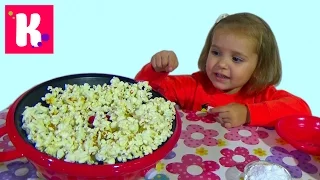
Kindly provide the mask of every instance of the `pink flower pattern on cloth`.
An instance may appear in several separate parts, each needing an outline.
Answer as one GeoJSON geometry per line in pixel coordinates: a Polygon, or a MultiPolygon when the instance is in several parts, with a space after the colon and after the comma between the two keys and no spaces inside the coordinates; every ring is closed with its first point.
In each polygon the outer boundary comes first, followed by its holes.
{"type": "Polygon", "coordinates": [[[7,112],[8,111],[0,111],[0,128],[5,126],[5,122],[4,124],[6,118],[7,112]]]}
{"type": "Polygon", "coordinates": [[[184,144],[189,147],[195,148],[200,146],[203,144],[207,146],[213,146],[217,145],[218,142],[217,141],[214,137],[218,136],[219,134],[218,132],[212,129],[207,129],[205,130],[202,126],[193,124],[192,125],[188,125],[186,128],[186,130],[182,130],[182,132],[180,138],[180,139],[184,139],[184,144]],[[198,135],[195,139],[193,136],[193,135],[198,135]]]}
{"type": "Polygon", "coordinates": [[[0,141],[0,149],[3,149],[4,152],[11,151],[11,150],[15,150],[15,147],[12,145],[8,135],[7,134],[2,137],[2,141],[0,141]]]}
{"type": "Polygon", "coordinates": [[[203,159],[199,156],[192,154],[187,154],[182,157],[181,162],[178,162],[170,163],[166,166],[166,170],[171,173],[180,175],[178,177],[179,180],[202,180],[200,179],[206,180],[210,179],[213,180],[220,180],[220,177],[215,174],[214,171],[218,170],[220,168],[219,164],[213,161],[203,161],[203,159]],[[195,165],[195,166],[201,167],[202,171],[201,173],[197,175],[191,174],[187,171],[188,168],[195,165]]]}
{"type": "Polygon", "coordinates": [[[184,112],[188,115],[186,115],[186,119],[190,121],[201,121],[205,123],[216,123],[215,118],[214,120],[214,115],[211,114],[206,112],[197,112],[186,110],[182,111],[184,112]]]}
{"type": "Polygon", "coordinates": [[[239,171],[243,172],[245,166],[249,163],[253,161],[259,160],[259,158],[258,157],[254,155],[250,155],[248,150],[246,148],[242,147],[236,147],[235,150],[230,150],[232,149],[225,148],[220,151],[223,156],[219,160],[220,164],[224,166],[225,167],[231,167],[236,166],[236,167],[239,171]],[[237,162],[232,158],[237,155],[242,156],[245,160],[242,162],[237,162]]]}
{"type": "Polygon", "coordinates": [[[260,142],[259,139],[264,139],[268,137],[268,133],[264,131],[256,130],[259,128],[255,127],[241,126],[243,127],[238,127],[229,129],[229,132],[228,132],[224,135],[225,139],[232,141],[237,141],[241,140],[244,143],[250,145],[256,145],[260,142]],[[245,132],[247,132],[251,135],[243,135],[240,133],[244,131],[245,132]]]}

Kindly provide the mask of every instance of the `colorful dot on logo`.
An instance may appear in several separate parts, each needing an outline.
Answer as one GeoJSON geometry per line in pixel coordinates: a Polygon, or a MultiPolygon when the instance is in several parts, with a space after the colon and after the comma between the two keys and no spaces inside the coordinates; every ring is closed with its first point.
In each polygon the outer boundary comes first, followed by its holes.
{"type": "MultiPolygon", "coordinates": [[[[42,34],[41,37],[42,41],[48,41],[49,39],[49,34],[42,34]]],[[[42,42],[38,42],[37,45],[39,47],[40,47],[44,44],[42,42]]],[[[33,45],[32,48],[35,48],[33,45]]]]}
{"type": "Polygon", "coordinates": [[[49,39],[49,34],[42,34],[42,36],[41,37],[43,41],[48,41],[49,39]]]}
{"type": "Polygon", "coordinates": [[[13,14],[12,10],[11,12],[10,10],[8,13],[9,16],[12,16],[13,14]]]}

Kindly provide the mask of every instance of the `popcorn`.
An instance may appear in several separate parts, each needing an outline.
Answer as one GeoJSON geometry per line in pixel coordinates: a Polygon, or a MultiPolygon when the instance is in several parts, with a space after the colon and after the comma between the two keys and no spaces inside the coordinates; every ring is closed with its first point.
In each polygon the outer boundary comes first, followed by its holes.
{"type": "Polygon", "coordinates": [[[28,139],[35,144],[35,148],[52,156],[67,162],[79,163],[96,164],[100,161],[106,164],[114,164],[117,162],[125,162],[129,160],[142,157],[153,152],[173,134],[172,129],[172,123],[175,118],[175,103],[171,102],[159,97],[152,98],[151,87],[147,82],[140,82],[133,84],[121,81],[115,76],[111,81],[110,85],[105,84],[91,86],[86,83],[82,85],[65,85],[65,89],[49,86],[49,92],[41,100],[47,103],[48,107],[38,103],[32,107],[27,107],[23,113],[22,128],[26,131],[28,139]]]}

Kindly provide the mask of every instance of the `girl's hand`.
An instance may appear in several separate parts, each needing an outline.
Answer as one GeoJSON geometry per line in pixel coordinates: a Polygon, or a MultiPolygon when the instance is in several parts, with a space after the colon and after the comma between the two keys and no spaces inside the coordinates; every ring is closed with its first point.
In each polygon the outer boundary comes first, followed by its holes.
{"type": "Polygon", "coordinates": [[[157,53],[151,58],[151,62],[152,66],[156,72],[171,72],[177,68],[178,66],[178,60],[176,54],[172,51],[161,51],[157,53]]]}
{"type": "Polygon", "coordinates": [[[250,118],[247,107],[245,105],[236,103],[232,103],[225,106],[215,107],[210,109],[209,112],[210,113],[217,114],[216,118],[217,122],[221,123],[224,127],[229,128],[237,127],[247,123],[249,122],[249,118],[250,118]]]}

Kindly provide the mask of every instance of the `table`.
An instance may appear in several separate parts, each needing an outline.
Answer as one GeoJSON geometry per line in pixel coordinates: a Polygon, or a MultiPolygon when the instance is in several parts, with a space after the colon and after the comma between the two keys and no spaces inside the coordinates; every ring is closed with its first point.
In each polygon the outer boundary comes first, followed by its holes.
{"type": "MultiPolygon", "coordinates": [[[[183,122],[181,135],[177,144],[171,152],[162,160],[146,173],[145,180],[169,180],[178,179],[198,180],[202,179],[207,180],[238,180],[243,179],[242,171],[247,163],[257,160],[265,160],[281,164],[288,169],[294,179],[313,180],[320,179],[320,157],[311,156],[302,152],[298,151],[279,137],[274,129],[270,129],[259,127],[242,127],[226,129],[216,122],[211,120],[214,118],[205,112],[184,111],[179,110],[183,122]]],[[[8,162],[0,163],[0,180],[8,179],[21,180],[34,180],[43,179],[42,175],[36,171],[32,164],[23,158],[8,162]]],[[[14,148],[11,143],[7,135],[0,137],[0,150],[7,151],[14,148]]],[[[7,110],[0,112],[0,127],[4,125],[7,110]]]]}

